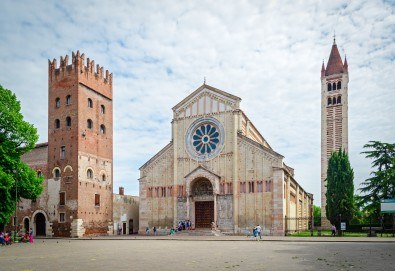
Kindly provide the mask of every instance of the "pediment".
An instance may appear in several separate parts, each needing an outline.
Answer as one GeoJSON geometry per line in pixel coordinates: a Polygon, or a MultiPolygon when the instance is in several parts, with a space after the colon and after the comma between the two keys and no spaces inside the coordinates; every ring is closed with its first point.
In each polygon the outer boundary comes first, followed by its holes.
{"type": "Polygon", "coordinates": [[[197,175],[202,174],[207,176],[207,174],[215,176],[216,178],[220,178],[221,177],[217,174],[211,171],[205,167],[201,165],[200,165],[197,167],[185,176],[184,178],[189,178],[189,177],[197,175]]]}
{"type": "Polygon", "coordinates": [[[229,111],[232,111],[236,109],[239,109],[239,105],[241,98],[228,93],[205,84],[204,84],[189,95],[174,107],[173,106],[174,117],[186,117],[212,114],[229,111]]]}

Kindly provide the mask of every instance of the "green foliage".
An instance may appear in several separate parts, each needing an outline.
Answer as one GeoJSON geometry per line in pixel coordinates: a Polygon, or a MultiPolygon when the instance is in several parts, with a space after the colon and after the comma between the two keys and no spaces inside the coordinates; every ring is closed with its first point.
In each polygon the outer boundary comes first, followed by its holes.
{"type": "Polygon", "coordinates": [[[368,141],[370,142],[363,147],[370,150],[361,153],[366,154],[366,158],[373,158],[372,167],[377,169],[371,172],[371,177],[361,183],[361,188],[359,189],[362,193],[361,202],[364,211],[377,217],[380,213],[380,201],[383,199],[388,199],[395,198],[395,144],[385,143],[377,141],[368,141]]]}
{"type": "Polygon", "coordinates": [[[21,161],[21,156],[25,153],[33,149],[38,139],[37,131],[34,126],[23,120],[23,116],[20,112],[20,103],[14,94],[9,90],[3,88],[0,84],[0,224],[4,224],[8,223],[10,218],[15,210],[15,196],[17,191],[18,196],[17,201],[21,198],[33,199],[39,196],[43,190],[42,179],[36,176],[36,172],[21,161]]]}
{"type": "Polygon", "coordinates": [[[314,222],[314,226],[321,226],[321,207],[313,205],[313,212],[314,222]]]}
{"type": "Polygon", "coordinates": [[[339,226],[340,224],[340,215],[342,221],[348,222],[353,218],[354,210],[354,183],[353,185],[354,174],[349,162],[347,153],[343,150],[336,151],[338,152],[333,152],[328,162],[327,177],[327,189],[326,196],[327,200],[326,205],[326,214],[329,221],[334,225],[339,226]]]}

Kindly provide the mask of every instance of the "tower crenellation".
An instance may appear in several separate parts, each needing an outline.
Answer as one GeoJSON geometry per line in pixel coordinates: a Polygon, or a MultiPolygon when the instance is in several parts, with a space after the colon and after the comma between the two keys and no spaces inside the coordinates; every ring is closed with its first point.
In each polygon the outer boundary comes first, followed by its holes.
{"type": "Polygon", "coordinates": [[[57,60],[54,58],[52,61],[48,59],[49,78],[49,82],[61,80],[65,76],[71,76],[71,74],[75,74],[78,76],[83,75],[87,78],[92,79],[96,79],[99,83],[103,83],[107,85],[112,89],[112,80],[113,74],[106,70],[105,74],[103,66],[97,65],[95,66],[95,61],[87,58],[85,63],[85,54],[78,51],[76,53],[72,52],[72,60],[70,65],[69,62],[69,55],[60,56],[59,67],[57,65],[57,60]]]}

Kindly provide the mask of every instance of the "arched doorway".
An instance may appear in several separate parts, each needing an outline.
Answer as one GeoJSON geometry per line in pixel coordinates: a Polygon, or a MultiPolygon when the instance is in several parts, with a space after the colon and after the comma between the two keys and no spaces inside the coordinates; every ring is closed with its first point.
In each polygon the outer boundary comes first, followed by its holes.
{"type": "Polygon", "coordinates": [[[35,232],[36,236],[46,236],[46,220],[44,214],[40,213],[37,213],[35,217],[35,232]]]}
{"type": "Polygon", "coordinates": [[[129,222],[129,234],[133,234],[133,219],[130,219],[129,222]]]}
{"type": "Polygon", "coordinates": [[[29,220],[30,219],[26,217],[26,219],[25,217],[23,224],[24,222],[24,226],[25,232],[29,232],[30,225],[29,220]]]}
{"type": "Polygon", "coordinates": [[[198,178],[194,183],[192,187],[192,195],[195,201],[195,228],[210,228],[211,224],[214,220],[214,204],[213,191],[213,187],[211,183],[208,179],[204,178],[198,178]]]}

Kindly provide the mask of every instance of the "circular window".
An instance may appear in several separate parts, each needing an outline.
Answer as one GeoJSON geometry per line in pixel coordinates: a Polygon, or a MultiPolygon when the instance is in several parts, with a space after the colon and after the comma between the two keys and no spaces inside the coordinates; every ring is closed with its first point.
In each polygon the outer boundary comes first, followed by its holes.
{"type": "Polygon", "coordinates": [[[187,150],[190,156],[198,160],[207,160],[212,158],[219,154],[223,146],[224,129],[222,125],[217,119],[211,118],[203,118],[196,121],[190,126],[187,132],[186,142],[187,150]]]}

